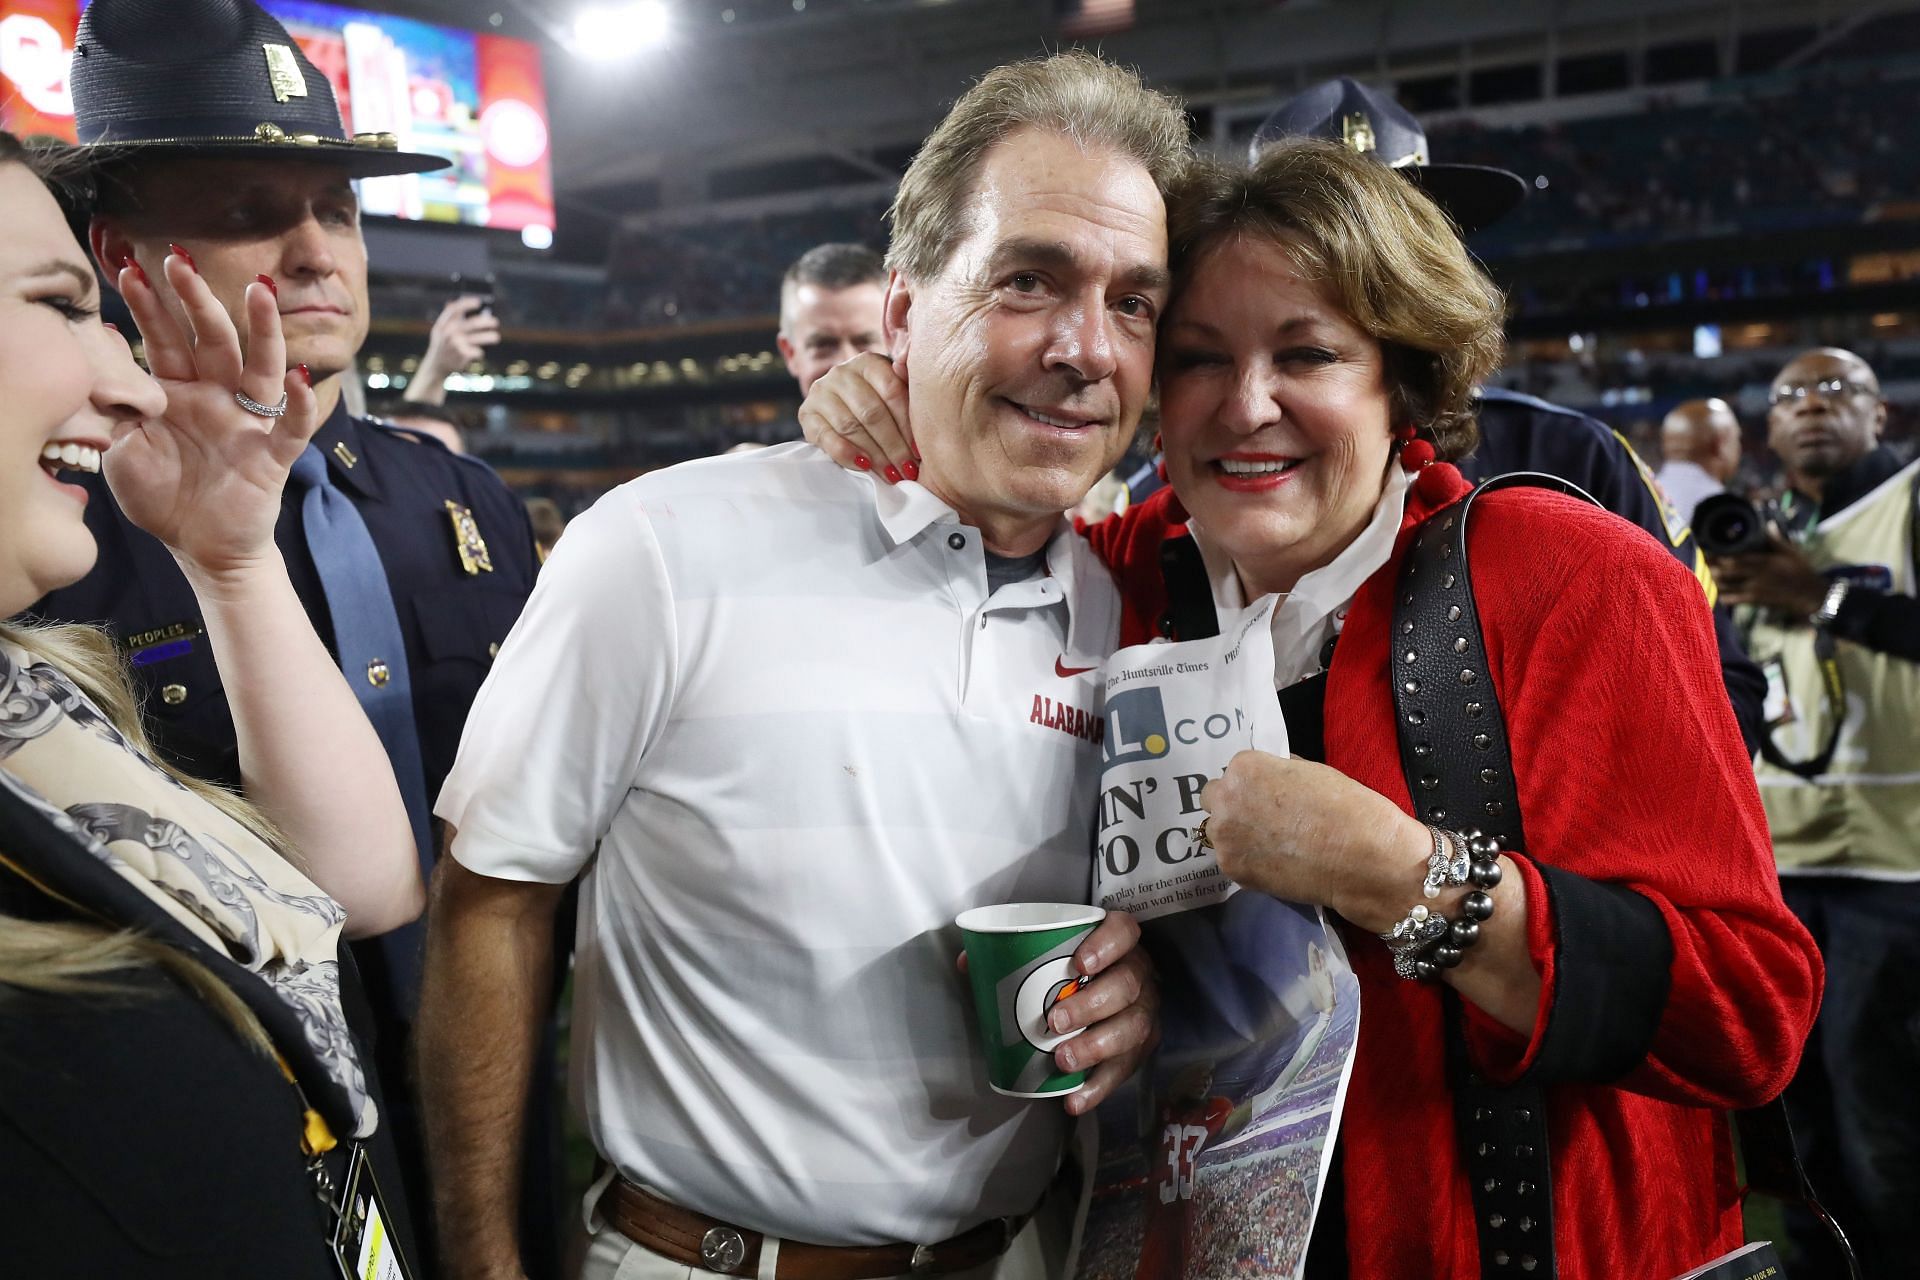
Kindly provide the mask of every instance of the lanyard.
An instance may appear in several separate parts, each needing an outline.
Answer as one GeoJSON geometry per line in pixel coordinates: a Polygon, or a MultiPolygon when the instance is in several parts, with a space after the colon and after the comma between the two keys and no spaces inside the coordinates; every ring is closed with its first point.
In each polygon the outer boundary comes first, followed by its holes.
{"type": "MultiPolygon", "coordinates": [[[[1836,641],[1825,629],[1816,629],[1814,643],[1830,725],[1824,744],[1817,754],[1804,761],[1793,761],[1775,744],[1773,727],[1765,727],[1760,743],[1760,754],[1769,764],[1809,781],[1826,772],[1832,763],[1844,725],[1847,711],[1844,685],[1837,661],[1836,641]]],[[[1742,642],[1751,650],[1750,625],[1743,629],[1742,642]]]]}

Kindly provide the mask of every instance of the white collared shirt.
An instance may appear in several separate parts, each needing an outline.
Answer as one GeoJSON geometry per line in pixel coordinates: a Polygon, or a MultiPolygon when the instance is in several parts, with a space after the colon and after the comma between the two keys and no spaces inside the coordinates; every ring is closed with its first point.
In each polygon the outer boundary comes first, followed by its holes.
{"type": "Polygon", "coordinates": [[[1704,498],[1727,491],[1722,483],[1698,464],[1690,461],[1672,460],[1663,463],[1656,474],[1656,481],[1678,514],[1682,524],[1690,524],[1696,507],[1704,498]]]}
{"type": "Polygon", "coordinates": [[[629,1178],[708,1215],[793,1239],[837,1244],[939,1240],[992,1217],[1030,1211],[1054,1171],[1065,1131],[1061,1107],[1002,1099],[988,1090],[951,920],[970,906],[1019,900],[1087,901],[1099,756],[1099,664],[1118,639],[1118,593],[1082,538],[1067,532],[1048,545],[1048,576],[1006,585],[989,599],[981,535],[919,484],[880,485],[799,444],[660,470],[615,490],[567,529],[477,700],[436,812],[459,830],[452,856],[482,875],[560,884],[584,869],[576,959],[572,1090],[597,1148],[629,1178]]]}
{"type": "MultiPolygon", "coordinates": [[[[1397,464],[1390,464],[1382,494],[1369,524],[1329,564],[1302,576],[1276,609],[1271,625],[1275,656],[1275,689],[1284,689],[1322,670],[1321,655],[1327,641],[1341,630],[1355,593],[1390,557],[1404,514],[1411,474],[1397,464]]],[[[1212,544],[1196,521],[1189,525],[1208,572],[1216,607],[1221,613],[1243,609],[1248,602],[1237,570],[1224,550],[1212,544]]]]}

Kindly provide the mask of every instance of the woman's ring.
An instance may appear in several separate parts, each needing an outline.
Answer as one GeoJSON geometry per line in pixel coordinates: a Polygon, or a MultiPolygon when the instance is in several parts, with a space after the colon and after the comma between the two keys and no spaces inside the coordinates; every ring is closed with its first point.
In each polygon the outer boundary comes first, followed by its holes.
{"type": "Polygon", "coordinates": [[[288,395],[284,392],[276,404],[269,406],[252,399],[242,391],[236,390],[233,394],[236,401],[243,410],[258,417],[276,419],[283,417],[287,411],[288,395]]]}
{"type": "Polygon", "coordinates": [[[1207,831],[1207,825],[1211,815],[1203,818],[1194,835],[1195,848],[1211,848],[1213,847],[1207,831]]]}

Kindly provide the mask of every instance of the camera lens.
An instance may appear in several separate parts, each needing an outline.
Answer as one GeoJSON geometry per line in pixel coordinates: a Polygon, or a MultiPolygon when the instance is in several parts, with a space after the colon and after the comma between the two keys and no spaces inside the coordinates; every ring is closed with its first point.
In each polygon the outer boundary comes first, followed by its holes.
{"type": "Polygon", "coordinates": [[[1702,500],[1694,511],[1693,528],[1697,544],[1706,553],[1714,555],[1736,554],[1761,549],[1765,544],[1764,521],[1758,509],[1745,499],[1733,494],[1717,494],[1702,500]]]}

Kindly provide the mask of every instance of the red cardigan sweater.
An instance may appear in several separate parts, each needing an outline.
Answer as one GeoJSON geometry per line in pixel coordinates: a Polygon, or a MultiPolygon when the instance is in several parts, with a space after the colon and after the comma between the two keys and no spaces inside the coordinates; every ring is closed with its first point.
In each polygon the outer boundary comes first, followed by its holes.
{"type": "MultiPolygon", "coordinates": [[[[1773,1099],[1791,1079],[1817,1009],[1823,967],[1810,937],[1783,905],[1753,773],[1724,692],[1711,624],[1698,583],[1654,541],[1616,516],[1554,493],[1507,489],[1480,500],[1470,533],[1471,579],[1512,750],[1530,858],[1516,858],[1527,891],[1530,951],[1545,982],[1537,1024],[1525,1040],[1466,1005],[1469,1046],[1484,1074],[1509,1082],[1528,1072],[1548,1085],[1556,1243],[1562,1280],[1666,1280],[1741,1243],[1742,1222],[1725,1111],[1773,1099]],[[1637,922],[1584,910],[1623,888],[1641,896],[1637,922]],[[1657,934],[1663,923],[1672,960],[1651,984],[1615,980],[1665,953],[1657,934]],[[1598,919],[1634,929],[1570,927],[1598,919]]],[[[1475,1278],[1481,1273],[1470,1192],[1460,1163],[1443,1063],[1442,1003],[1437,989],[1395,978],[1384,946],[1349,926],[1345,939],[1362,989],[1363,1019],[1342,1129],[1348,1260],[1355,1279],[1475,1278]]],[[[1397,749],[1389,671],[1390,596],[1415,525],[1469,491],[1456,469],[1440,463],[1418,476],[1392,557],[1358,591],[1329,669],[1324,721],[1328,763],[1413,812],[1397,749]]],[[[1158,636],[1168,600],[1160,547],[1183,530],[1163,493],[1087,531],[1123,585],[1123,644],[1158,636]]]]}

